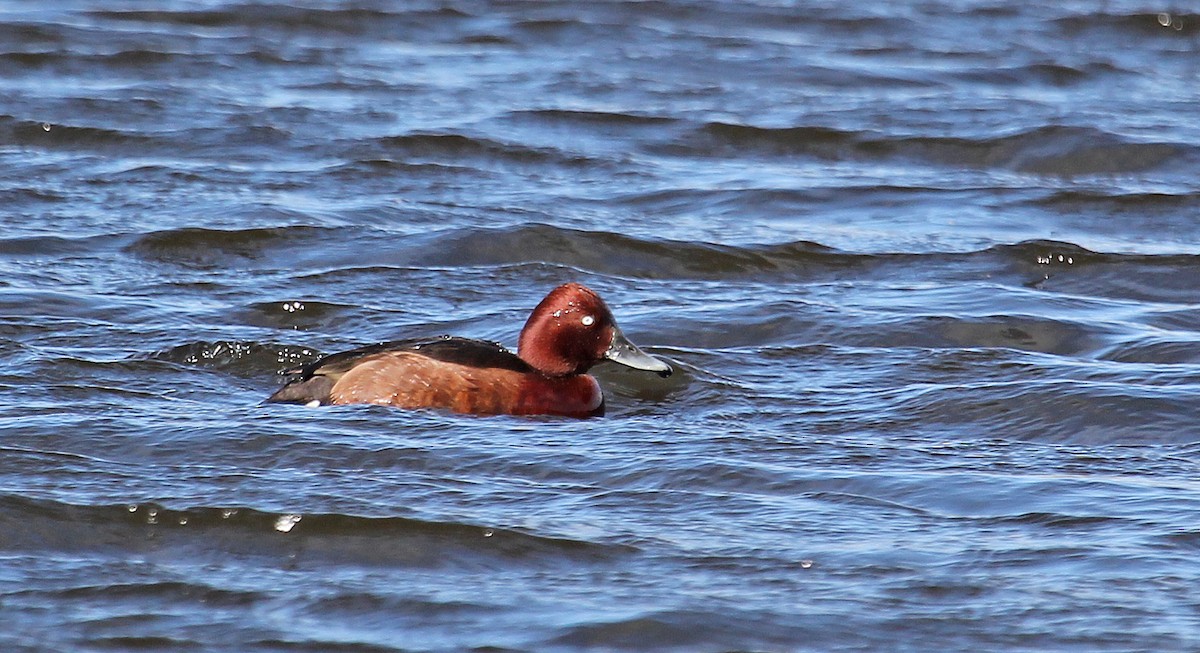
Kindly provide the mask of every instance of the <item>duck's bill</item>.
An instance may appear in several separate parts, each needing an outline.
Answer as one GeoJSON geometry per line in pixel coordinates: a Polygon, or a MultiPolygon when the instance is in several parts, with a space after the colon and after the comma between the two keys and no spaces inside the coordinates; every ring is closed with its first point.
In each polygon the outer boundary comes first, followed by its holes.
{"type": "Polygon", "coordinates": [[[666,363],[646,353],[631,342],[618,330],[614,330],[614,334],[612,342],[605,354],[606,359],[634,369],[654,372],[664,378],[672,375],[672,368],[666,363]]]}

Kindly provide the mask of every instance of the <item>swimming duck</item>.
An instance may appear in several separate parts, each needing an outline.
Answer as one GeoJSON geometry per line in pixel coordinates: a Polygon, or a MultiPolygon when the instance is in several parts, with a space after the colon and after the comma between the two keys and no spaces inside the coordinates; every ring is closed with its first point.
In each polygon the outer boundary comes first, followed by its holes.
{"type": "Polygon", "coordinates": [[[326,356],[306,365],[282,372],[293,377],[266,401],[311,405],[376,404],[408,408],[438,408],[473,414],[554,415],[580,417],[603,415],[605,398],[596,380],[587,371],[605,360],[668,377],[673,369],[666,363],[642,351],[622,334],[610,310],[597,293],[578,283],[566,283],[552,290],[533,310],[521,332],[516,355],[494,342],[457,337],[400,340],[380,343],[326,356]]]}

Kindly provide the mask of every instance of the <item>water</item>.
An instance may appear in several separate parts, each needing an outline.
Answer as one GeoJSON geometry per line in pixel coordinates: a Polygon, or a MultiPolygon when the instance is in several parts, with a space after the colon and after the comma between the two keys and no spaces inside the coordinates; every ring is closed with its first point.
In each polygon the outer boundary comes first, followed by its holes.
{"type": "Polygon", "coordinates": [[[1123,2],[944,2],[908,3],[371,1],[234,3],[229,0],[14,2],[0,12],[0,624],[4,651],[461,651],[1197,650],[1200,646],[1200,413],[1200,235],[1199,16],[1185,7],[1123,2]],[[513,344],[528,311],[551,286],[581,280],[605,296],[630,339],[676,365],[673,378],[600,367],[609,415],[595,420],[479,418],[358,406],[315,410],[258,403],[280,384],[275,372],[321,354],[379,340],[453,333],[513,344]]]}

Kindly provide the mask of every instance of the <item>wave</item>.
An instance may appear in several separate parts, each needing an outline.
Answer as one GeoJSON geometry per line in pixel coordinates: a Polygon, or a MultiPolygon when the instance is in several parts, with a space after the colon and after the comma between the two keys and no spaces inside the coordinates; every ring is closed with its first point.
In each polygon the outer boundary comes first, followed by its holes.
{"type": "Polygon", "coordinates": [[[337,229],[299,225],[292,226],[225,230],[206,228],[188,228],[164,230],[140,235],[124,249],[138,257],[161,262],[203,268],[230,266],[255,260],[298,244],[323,242],[337,233],[337,229]]]}
{"type": "Polygon", "coordinates": [[[155,262],[204,269],[278,268],[280,259],[291,261],[293,274],[309,278],[343,274],[349,270],[490,268],[540,263],[626,278],[660,279],[667,278],[696,279],[763,278],[854,271],[865,274],[881,267],[894,270],[897,266],[990,268],[992,272],[1018,274],[1032,284],[1043,279],[1043,273],[1110,265],[1192,274],[1200,264],[1200,255],[1097,252],[1066,241],[1032,240],[963,252],[850,252],[803,240],[772,244],[729,245],[699,241],[642,238],[613,232],[570,229],[536,222],[501,228],[465,228],[399,236],[373,228],[294,226],[227,230],[200,228],[171,229],[118,239],[103,236],[77,241],[58,237],[0,240],[0,251],[21,249],[27,246],[54,251],[65,247],[73,252],[123,243],[124,252],[155,262]],[[378,242],[386,241],[392,246],[381,249],[378,242]]]}
{"type": "Polygon", "coordinates": [[[1042,196],[1024,202],[1029,205],[1062,211],[1067,210],[1091,213],[1098,212],[1109,214],[1134,214],[1141,216],[1151,213],[1162,213],[1169,214],[1187,210],[1195,206],[1200,198],[1200,193],[1194,192],[1169,193],[1165,192],[1112,192],[1103,190],[1080,188],[1054,190],[1042,196]]]}
{"type": "Polygon", "coordinates": [[[0,254],[13,258],[31,257],[81,255],[110,249],[116,244],[129,241],[121,236],[108,235],[77,237],[43,235],[45,236],[22,236],[6,238],[0,238],[0,254]]]}
{"type": "MultiPolygon", "coordinates": [[[[123,155],[136,151],[140,157],[152,152],[177,156],[184,152],[203,152],[210,155],[218,155],[224,151],[234,149],[229,140],[236,140],[243,145],[255,143],[266,145],[278,144],[291,136],[288,132],[270,125],[244,125],[230,129],[200,127],[171,131],[155,131],[151,129],[117,129],[101,126],[70,124],[23,119],[9,115],[0,115],[0,138],[10,144],[50,151],[78,151],[112,153],[123,155]]],[[[138,111],[150,116],[160,111],[151,103],[121,102],[123,112],[138,111]]],[[[160,166],[136,164],[117,175],[126,174],[130,170],[160,170],[172,175],[185,175],[189,173],[178,168],[164,168],[160,166]]],[[[94,106],[80,107],[79,112],[110,113],[117,101],[103,100],[100,104],[111,105],[102,110],[94,106]]],[[[105,173],[93,178],[94,183],[112,177],[112,173],[105,173]]],[[[219,176],[222,172],[214,171],[213,176],[219,176]]]]}
{"type": "Polygon", "coordinates": [[[679,119],[662,116],[611,111],[567,109],[531,109],[511,112],[507,116],[514,120],[531,120],[541,122],[597,127],[612,126],[647,127],[658,128],[681,123],[679,119]]]}
{"type": "Polygon", "coordinates": [[[1059,271],[1103,264],[1132,264],[1162,268],[1194,268],[1200,265],[1200,255],[1156,255],[1101,253],[1071,243],[1046,240],[1034,240],[993,246],[972,252],[884,253],[857,253],[838,250],[808,240],[766,245],[731,245],[638,238],[614,233],[567,229],[541,224],[528,224],[513,228],[494,230],[460,230],[444,233],[426,243],[419,255],[407,260],[410,265],[460,267],[547,263],[624,277],[643,278],[688,278],[711,279],[805,275],[854,271],[865,274],[876,268],[914,266],[992,265],[996,272],[1012,271],[1027,277],[1032,272],[1059,271]]]}
{"type": "Polygon", "coordinates": [[[150,25],[178,25],[211,29],[253,27],[290,31],[299,29],[308,32],[328,32],[344,35],[361,35],[369,33],[394,33],[396,29],[413,28],[431,20],[451,20],[469,17],[463,11],[449,7],[430,9],[419,8],[407,11],[391,11],[367,8],[331,8],[298,6],[294,4],[266,2],[226,9],[164,10],[131,10],[117,9],[88,11],[87,15],[97,20],[150,25]]]}
{"type": "MultiPolygon", "coordinates": [[[[813,619],[760,612],[748,613],[734,608],[715,612],[687,609],[644,611],[630,617],[606,621],[596,620],[568,627],[548,643],[552,648],[591,649],[640,651],[665,649],[678,650],[745,650],[747,642],[755,642],[753,649],[768,649],[791,650],[801,640],[818,651],[845,643],[845,633],[834,635],[828,624],[819,624],[813,619]]],[[[807,567],[795,566],[792,573],[803,574],[807,567]]]]}
{"type": "Polygon", "coordinates": [[[0,63],[33,67],[49,67],[75,65],[82,63],[113,69],[139,69],[161,65],[174,67],[196,63],[198,58],[190,52],[147,48],[132,48],[109,53],[66,51],[0,53],[0,63]]]}
{"type": "Polygon", "coordinates": [[[157,140],[134,131],[85,126],[73,126],[21,119],[8,115],[0,115],[0,139],[9,144],[30,147],[61,148],[85,148],[90,149],[110,147],[117,148],[144,148],[155,144],[157,140]]]}
{"type": "Polygon", "coordinates": [[[452,521],[427,521],[402,517],[375,517],[345,514],[265,511],[243,507],[168,508],[155,503],[138,502],[125,505],[74,505],[51,500],[0,495],[0,548],[5,551],[133,551],[173,549],[207,551],[218,550],[227,555],[300,555],[310,558],[370,564],[430,567],[449,565],[487,565],[489,560],[503,560],[505,564],[549,565],[559,561],[600,562],[637,552],[636,546],[539,535],[517,530],[452,521]]]}
{"type": "Polygon", "coordinates": [[[1055,87],[1072,87],[1094,80],[1110,78],[1128,71],[1108,62],[1094,62],[1078,66],[1055,63],[1042,62],[1024,65],[1007,67],[980,67],[951,75],[963,81],[1004,86],[1026,86],[1030,84],[1038,84],[1055,87]]]}
{"type": "Polygon", "coordinates": [[[1086,443],[1090,445],[1194,442],[1192,415],[1188,410],[1194,393],[1181,372],[1170,379],[1146,378],[1145,370],[1134,368],[1092,373],[1080,379],[1071,374],[1058,378],[1040,378],[1037,370],[1018,378],[1016,369],[1030,365],[1010,363],[993,378],[970,380],[963,377],[952,383],[926,384],[899,392],[888,409],[898,422],[951,431],[968,426],[973,433],[987,433],[1000,438],[1048,443],[1086,443]]]}
{"type": "Polygon", "coordinates": [[[461,166],[464,160],[491,161],[516,165],[543,165],[562,166],[571,168],[604,164],[601,160],[550,147],[538,147],[477,136],[471,136],[455,133],[415,133],[378,138],[373,141],[356,145],[356,150],[376,147],[384,153],[417,159],[411,163],[423,163],[422,159],[445,159],[445,163],[461,166]]]}
{"type": "Polygon", "coordinates": [[[225,340],[221,341],[198,341],[167,348],[150,354],[145,358],[191,367],[200,367],[224,371],[251,378],[274,373],[316,358],[318,353],[306,347],[265,343],[225,340]]]}
{"type": "Polygon", "coordinates": [[[491,266],[533,262],[557,264],[578,269],[594,270],[616,275],[644,278],[685,277],[720,277],[750,272],[776,271],[787,261],[797,263],[805,261],[810,253],[823,253],[834,256],[829,249],[815,243],[799,242],[762,248],[640,239],[620,234],[566,229],[540,224],[532,224],[510,229],[458,231],[432,243],[415,262],[424,265],[445,266],[491,266]]]}
{"type": "Polygon", "coordinates": [[[1052,23],[1063,33],[1073,38],[1085,38],[1086,33],[1102,33],[1119,38],[1137,37],[1182,38],[1193,37],[1200,32],[1200,15],[1184,13],[1160,12],[1134,12],[1126,13],[1099,11],[1080,13],[1054,19],[1052,23]]]}
{"type": "Polygon", "coordinates": [[[816,126],[776,128],[717,122],[709,122],[658,148],[665,153],[678,156],[713,157],[759,156],[772,157],[806,156],[827,160],[863,160],[916,159],[936,164],[1007,169],[1028,174],[1065,176],[1140,172],[1198,158],[1196,148],[1182,143],[1134,141],[1093,127],[1061,126],[1043,126],[1005,135],[974,138],[894,135],[816,126]]]}

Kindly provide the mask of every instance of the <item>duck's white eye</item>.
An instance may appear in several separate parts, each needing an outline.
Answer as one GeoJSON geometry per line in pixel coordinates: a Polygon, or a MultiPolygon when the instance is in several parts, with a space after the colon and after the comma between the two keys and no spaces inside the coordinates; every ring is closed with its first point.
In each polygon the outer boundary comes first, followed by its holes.
{"type": "Polygon", "coordinates": [[[592,326],[595,321],[594,317],[590,315],[585,315],[581,321],[584,326],[592,326]]]}

